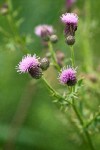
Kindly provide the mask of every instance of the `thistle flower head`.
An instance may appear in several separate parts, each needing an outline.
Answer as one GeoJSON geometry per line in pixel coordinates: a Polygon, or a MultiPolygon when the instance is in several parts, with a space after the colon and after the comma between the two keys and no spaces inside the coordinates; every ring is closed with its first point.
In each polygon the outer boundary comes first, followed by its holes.
{"type": "Polygon", "coordinates": [[[44,25],[46,24],[42,25],[39,25],[35,27],[35,33],[36,35],[41,37],[43,34],[49,34],[49,35],[53,34],[54,30],[52,26],[48,25],[44,25]]]}
{"type": "Polygon", "coordinates": [[[36,58],[38,57],[34,54],[32,57],[30,54],[27,55],[22,58],[22,62],[21,60],[16,68],[17,70],[17,72],[23,73],[28,72],[31,68],[35,68],[35,67],[39,66],[39,62],[38,59],[40,58],[36,58]]]}
{"type": "Polygon", "coordinates": [[[60,83],[64,84],[68,84],[66,85],[71,86],[75,85],[76,81],[76,69],[72,68],[64,68],[60,71],[62,72],[59,74],[59,79],[60,83]]]}
{"type": "Polygon", "coordinates": [[[75,42],[75,38],[74,38],[76,30],[77,30],[78,18],[77,14],[73,13],[64,13],[66,14],[62,14],[61,19],[62,22],[65,23],[65,35],[67,38],[67,44],[69,45],[73,45],[75,42]]]}
{"type": "Polygon", "coordinates": [[[78,18],[77,14],[73,13],[64,13],[66,14],[62,14],[61,19],[62,22],[66,24],[72,24],[77,25],[78,23],[78,18]]]}
{"type": "Polygon", "coordinates": [[[66,0],[66,4],[68,8],[72,6],[76,1],[77,0],[66,0]]]}

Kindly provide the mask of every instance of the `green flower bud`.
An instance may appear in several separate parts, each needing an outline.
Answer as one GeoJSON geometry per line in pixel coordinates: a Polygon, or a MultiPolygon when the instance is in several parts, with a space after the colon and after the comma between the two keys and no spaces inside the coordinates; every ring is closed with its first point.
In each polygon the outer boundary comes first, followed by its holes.
{"type": "Polygon", "coordinates": [[[8,13],[9,7],[8,9],[8,4],[6,3],[4,3],[0,9],[0,13],[3,15],[7,15],[8,13]]]}
{"type": "Polygon", "coordinates": [[[50,41],[53,43],[55,43],[59,40],[58,39],[57,35],[52,35],[50,37],[50,41]]]}
{"type": "Polygon", "coordinates": [[[69,35],[66,40],[66,43],[69,45],[73,45],[75,43],[75,39],[74,36],[69,35]]]}
{"type": "Polygon", "coordinates": [[[40,65],[40,66],[43,71],[48,69],[48,68],[50,64],[49,60],[47,58],[43,58],[42,60],[41,58],[40,65]]]}

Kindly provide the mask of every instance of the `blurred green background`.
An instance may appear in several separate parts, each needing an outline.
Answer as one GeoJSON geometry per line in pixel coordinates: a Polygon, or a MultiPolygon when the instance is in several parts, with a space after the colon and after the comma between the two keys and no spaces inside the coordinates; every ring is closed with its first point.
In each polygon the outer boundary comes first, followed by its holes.
{"type": "MultiPolygon", "coordinates": [[[[80,141],[80,136],[78,136],[76,131],[76,127],[73,127],[73,124],[69,124],[68,121],[67,116],[65,117],[52,102],[52,97],[47,95],[50,95],[48,91],[41,81],[35,82],[30,84],[31,80],[27,74],[23,75],[16,73],[15,67],[18,63],[21,58],[22,58],[23,54],[20,50],[13,50],[5,46],[4,34],[0,33],[0,88],[0,150],[6,149],[9,150],[48,150],[79,150],[81,147],[81,150],[89,150],[86,145],[82,144],[82,141],[80,141]]],[[[30,34],[32,37],[33,42],[30,44],[29,49],[30,53],[34,54],[35,53],[40,56],[44,56],[43,48],[39,39],[34,33],[34,27],[39,24],[49,24],[53,25],[57,32],[59,39],[59,43],[55,47],[56,50],[61,50],[66,53],[67,57],[69,54],[68,48],[64,42],[63,29],[64,27],[60,21],[59,17],[62,13],[66,12],[65,0],[12,0],[13,10],[19,10],[19,14],[16,19],[23,17],[24,21],[21,25],[19,30],[21,35],[30,34]]],[[[100,37],[100,15],[99,11],[100,7],[100,1],[88,0],[90,7],[89,11],[90,15],[90,24],[91,28],[88,33],[88,38],[91,45],[91,49],[93,57],[93,65],[95,69],[100,63],[99,57],[100,53],[99,47],[100,49],[99,35],[100,37]]],[[[83,27],[82,18],[84,23],[84,0],[77,0],[76,6],[79,12],[81,18],[79,24],[79,28],[76,34],[75,54],[77,61],[77,65],[81,66],[83,63],[83,48],[82,43],[85,39],[81,36],[83,27]]],[[[51,84],[55,87],[57,86],[54,81],[58,75],[54,72],[54,75],[49,75],[52,70],[52,68],[46,72],[46,76],[51,84]]],[[[10,32],[8,23],[5,16],[0,15],[0,27],[4,27],[4,29],[10,32]]],[[[98,134],[93,136],[97,150],[99,150],[100,146],[100,135],[98,134]]],[[[0,0],[0,6],[6,1],[0,0]]],[[[87,19],[88,17],[88,13],[86,13],[87,19]]]]}

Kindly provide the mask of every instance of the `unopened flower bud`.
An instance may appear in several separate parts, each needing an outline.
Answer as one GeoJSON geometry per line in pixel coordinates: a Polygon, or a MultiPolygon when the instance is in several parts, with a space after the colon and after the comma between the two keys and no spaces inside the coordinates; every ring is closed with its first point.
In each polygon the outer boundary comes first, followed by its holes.
{"type": "Polygon", "coordinates": [[[34,68],[30,68],[29,71],[30,75],[34,78],[36,79],[40,79],[42,76],[42,69],[39,67],[32,67],[34,68]]]}
{"type": "Polygon", "coordinates": [[[40,37],[41,37],[43,41],[48,41],[51,39],[49,38],[51,34],[52,35],[54,31],[53,27],[49,25],[44,25],[46,24],[42,25],[38,25],[35,29],[35,34],[40,37]]]}
{"type": "Polygon", "coordinates": [[[71,9],[76,1],[77,0],[66,0],[66,2],[67,12],[70,12],[71,10],[71,9]]]}
{"type": "Polygon", "coordinates": [[[44,27],[41,32],[41,34],[42,40],[48,42],[49,40],[49,34],[48,29],[47,31],[44,27]]]}
{"type": "Polygon", "coordinates": [[[56,52],[57,62],[60,67],[64,66],[63,65],[63,62],[65,58],[65,56],[63,52],[62,51],[58,51],[56,52]]]}
{"type": "Polygon", "coordinates": [[[40,65],[40,66],[43,71],[48,69],[48,68],[50,64],[49,60],[47,58],[43,58],[42,60],[41,58],[40,65]]]}
{"type": "Polygon", "coordinates": [[[75,43],[75,39],[74,36],[69,35],[66,39],[66,43],[69,45],[73,45],[75,43]]]}
{"type": "Polygon", "coordinates": [[[56,53],[56,55],[57,59],[63,61],[65,57],[65,54],[61,51],[58,50],[56,53]]]}
{"type": "Polygon", "coordinates": [[[53,43],[55,43],[59,40],[58,39],[57,35],[52,35],[50,37],[50,41],[53,43]]]}
{"type": "Polygon", "coordinates": [[[57,60],[57,64],[61,67],[59,68],[63,67],[63,62],[59,60],[57,60]]]}
{"type": "Polygon", "coordinates": [[[0,9],[0,13],[3,15],[6,15],[8,12],[8,4],[6,2],[5,5],[4,3],[0,9]]]}
{"type": "Polygon", "coordinates": [[[94,74],[90,74],[88,75],[87,76],[87,77],[91,82],[96,83],[97,81],[98,80],[96,75],[94,74]]]}

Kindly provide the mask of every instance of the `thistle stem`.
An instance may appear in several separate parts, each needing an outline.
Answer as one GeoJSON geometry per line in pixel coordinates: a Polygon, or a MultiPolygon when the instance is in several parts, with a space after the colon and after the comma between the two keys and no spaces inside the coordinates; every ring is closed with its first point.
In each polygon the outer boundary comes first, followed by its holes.
{"type": "Polygon", "coordinates": [[[74,99],[73,100],[73,106],[72,104],[73,109],[79,120],[81,125],[85,124],[84,123],[84,122],[79,112],[76,107],[74,99]]]}
{"type": "Polygon", "coordinates": [[[85,129],[89,127],[97,118],[99,115],[100,117],[100,111],[94,116],[96,117],[92,117],[94,118],[90,120],[84,127],[85,129]]]}
{"type": "Polygon", "coordinates": [[[74,51],[73,46],[70,47],[71,51],[71,55],[72,67],[75,67],[75,62],[74,51]]]}
{"type": "MultiPolygon", "coordinates": [[[[75,113],[80,122],[80,123],[82,126],[83,128],[84,124],[83,118],[82,118],[80,113],[77,108],[75,104],[74,99],[73,100],[73,105],[72,106],[75,113]]],[[[86,130],[88,129],[84,129],[84,133],[87,139],[89,146],[91,150],[95,150],[94,146],[93,145],[88,131],[86,130]]]]}
{"type": "MultiPolygon", "coordinates": [[[[79,121],[82,126],[83,128],[84,126],[84,121],[80,113],[75,104],[74,97],[73,99],[73,103],[72,107],[79,121]]],[[[87,129],[84,129],[84,133],[87,139],[89,146],[91,150],[95,150],[95,149],[92,143],[89,133],[87,129]]],[[[72,45],[71,50],[71,57],[72,63],[72,67],[75,67],[75,63],[74,54],[74,50],[72,45]]],[[[73,86],[71,92],[75,91],[74,90],[74,87],[73,86]]]]}
{"type": "MultiPolygon", "coordinates": [[[[91,48],[89,39],[91,38],[89,38],[90,32],[91,18],[91,4],[90,6],[91,1],[89,0],[88,1],[86,0],[85,1],[84,5],[85,4],[84,10],[85,9],[86,14],[88,14],[88,17],[87,15],[83,16],[85,17],[84,25],[84,29],[81,36],[84,36],[81,38],[85,39],[81,41],[83,41],[83,47],[82,45],[83,49],[82,54],[83,54],[84,58],[84,68],[87,73],[89,72],[93,72],[93,56],[92,49],[91,48]]],[[[82,24],[83,26],[83,21],[82,24]]],[[[83,30],[83,27],[82,28],[83,30]]]]}
{"type": "Polygon", "coordinates": [[[44,82],[48,89],[52,92],[53,96],[57,98],[58,100],[62,100],[60,99],[67,101],[69,105],[70,103],[72,106],[72,103],[65,98],[56,91],[53,89],[53,88],[43,76],[42,78],[43,82],[44,82]]]}
{"type": "MultiPolygon", "coordinates": [[[[73,103],[72,103],[67,100],[65,100],[67,99],[62,96],[52,88],[52,87],[43,76],[42,79],[45,84],[52,93],[54,97],[58,99],[58,100],[62,100],[60,99],[67,101],[69,105],[70,104],[71,105],[79,121],[83,128],[84,124],[83,118],[82,118],[80,113],[77,108],[75,104],[74,100],[73,98],[73,103]]],[[[91,150],[95,150],[92,143],[89,133],[86,129],[84,129],[84,133],[87,139],[89,145],[91,149],[91,150]]]]}
{"type": "Polygon", "coordinates": [[[60,71],[60,68],[58,64],[57,65],[57,60],[56,55],[53,49],[52,43],[50,42],[48,42],[49,50],[51,54],[54,66],[55,66],[58,71],[60,71]]]}

